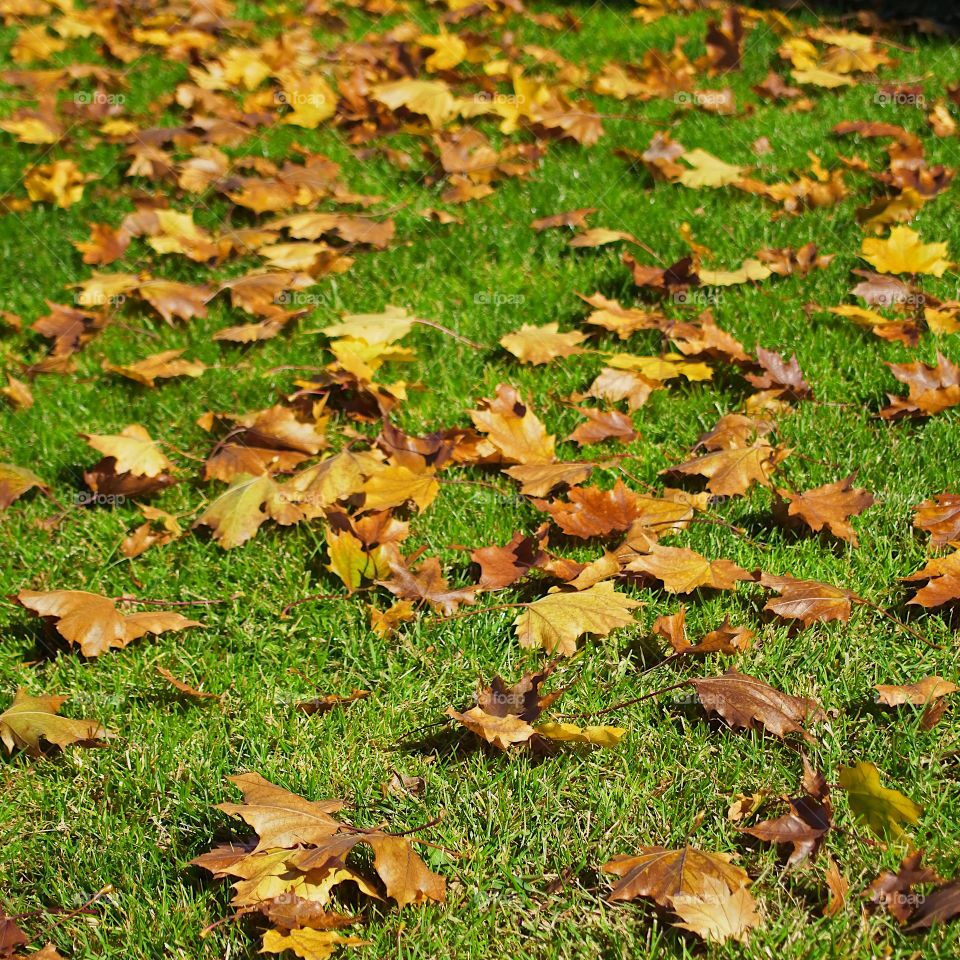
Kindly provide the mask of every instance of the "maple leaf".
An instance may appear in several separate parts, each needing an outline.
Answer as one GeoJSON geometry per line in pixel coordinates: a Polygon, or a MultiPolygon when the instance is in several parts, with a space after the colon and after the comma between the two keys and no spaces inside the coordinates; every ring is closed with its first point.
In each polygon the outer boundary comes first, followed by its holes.
{"type": "Polygon", "coordinates": [[[800,400],[812,397],[811,388],[804,378],[795,354],[786,362],[780,354],[758,346],[756,351],[758,363],[763,371],[763,375],[749,374],[745,377],[755,388],[762,390],[777,390],[788,399],[800,400]]]}
{"type": "Polygon", "coordinates": [[[263,937],[261,953],[281,953],[289,950],[304,960],[325,960],[332,955],[337,948],[343,946],[359,947],[369,945],[370,942],[351,936],[344,936],[332,930],[319,930],[308,927],[299,927],[291,929],[272,929],[265,932],[263,937]]]}
{"type": "Polygon", "coordinates": [[[909,930],[927,929],[939,922],[944,922],[960,915],[960,881],[953,880],[925,896],[920,904],[912,915],[909,930]]]}
{"type": "Polygon", "coordinates": [[[721,187],[735,182],[743,176],[744,171],[742,167],[727,163],[700,148],[696,148],[681,155],[681,159],[687,162],[691,169],[682,171],[677,178],[678,182],[690,188],[721,187]]]}
{"type": "Polygon", "coordinates": [[[342,824],[331,815],[343,808],[343,803],[335,800],[309,801],[271,783],[254,771],[229,778],[241,791],[244,799],[242,804],[227,802],[218,804],[217,808],[232,816],[239,816],[258,833],[259,842],[253,852],[304,845],[318,845],[340,831],[342,824]]]}
{"type": "Polygon", "coordinates": [[[914,508],[913,525],[919,530],[927,530],[930,534],[930,546],[941,547],[945,544],[960,541],[960,496],[954,493],[941,493],[929,500],[925,500],[914,508]]]}
{"type": "Polygon", "coordinates": [[[515,621],[516,633],[523,647],[540,647],[549,652],[571,657],[575,652],[578,638],[588,633],[604,637],[615,629],[633,624],[634,620],[630,612],[642,604],[616,591],[612,583],[606,581],[594,585],[583,591],[567,592],[552,591],[538,600],[528,604],[515,621]]]}
{"type": "Polygon", "coordinates": [[[778,495],[789,504],[786,516],[798,518],[816,533],[826,528],[833,536],[850,542],[854,546],[859,545],[856,533],[849,521],[849,517],[858,515],[874,504],[874,496],[863,488],[853,488],[854,474],[844,479],[800,493],[778,490],[778,495]]]}
{"type": "Polygon", "coordinates": [[[629,308],[622,307],[618,301],[609,299],[598,292],[591,296],[577,295],[596,309],[587,317],[585,322],[599,327],[617,335],[621,340],[625,340],[640,330],[659,329],[664,322],[664,318],[661,314],[633,307],[629,308]]]}
{"type": "Polygon", "coordinates": [[[629,416],[617,411],[606,412],[587,407],[578,407],[577,411],[587,419],[573,431],[567,439],[582,445],[596,444],[612,438],[622,442],[629,442],[637,438],[637,433],[629,416]]]}
{"type": "Polygon", "coordinates": [[[129,614],[123,614],[117,610],[115,600],[91,592],[70,590],[40,591],[21,590],[15,597],[18,603],[35,614],[51,621],[60,635],[70,643],[79,645],[83,656],[95,657],[111,649],[118,649],[147,634],[157,634],[204,625],[171,611],[151,611],[129,614]]]}
{"type": "Polygon", "coordinates": [[[936,365],[929,365],[919,362],[904,364],[887,364],[893,374],[899,381],[908,385],[909,391],[906,398],[889,395],[892,404],[880,411],[880,416],[886,419],[894,419],[904,416],[931,416],[960,403],[960,368],[938,352],[936,365]]]}
{"type": "Polygon", "coordinates": [[[681,464],[662,470],[661,474],[699,475],[707,478],[707,488],[711,493],[721,496],[735,496],[744,495],[754,483],[771,487],[770,477],[777,465],[788,456],[789,451],[782,447],[773,447],[763,441],[748,446],[711,452],[691,459],[681,464]]]}
{"type": "Polygon", "coordinates": [[[11,464],[0,464],[0,510],[5,510],[14,502],[30,490],[36,488],[49,495],[49,488],[40,477],[30,470],[11,464]]]}
{"type": "Polygon", "coordinates": [[[521,483],[521,494],[537,497],[544,496],[556,488],[563,485],[573,486],[587,479],[594,469],[594,464],[579,462],[557,462],[541,464],[522,464],[506,468],[502,472],[521,483]]]}
{"type": "Polygon", "coordinates": [[[156,380],[183,376],[198,377],[207,369],[202,362],[182,359],[183,349],[163,351],[131,364],[114,364],[107,360],[103,360],[102,367],[105,371],[119,375],[148,387],[154,387],[156,380]]]}
{"type": "Polygon", "coordinates": [[[707,880],[719,880],[731,894],[750,884],[751,880],[744,870],[731,862],[733,855],[719,852],[704,851],[688,846],[677,849],[651,846],[640,848],[640,854],[615,856],[601,867],[602,871],[621,877],[606,898],[611,901],[627,901],[643,897],[649,898],[662,906],[670,906],[675,898],[687,896],[696,898],[705,892],[707,880]]]}
{"type": "Polygon", "coordinates": [[[33,697],[23,688],[19,688],[11,705],[0,714],[0,739],[10,754],[15,749],[24,749],[38,756],[42,739],[61,748],[73,744],[107,739],[111,734],[96,721],[70,719],[59,715],[60,708],[68,697],[44,695],[33,697]]]}
{"type": "Polygon", "coordinates": [[[433,609],[447,616],[453,615],[462,603],[470,605],[476,602],[477,587],[451,589],[443,576],[439,558],[431,557],[423,561],[415,571],[410,569],[401,558],[386,558],[393,575],[388,579],[378,582],[399,599],[427,602],[433,609]]]}
{"type": "Polygon", "coordinates": [[[927,274],[940,278],[951,265],[946,243],[923,244],[918,233],[906,226],[894,226],[886,239],[863,238],[861,256],[882,274],[927,274]]]}
{"type": "Polygon", "coordinates": [[[532,536],[527,536],[517,533],[505,547],[492,546],[479,548],[471,552],[471,560],[480,566],[479,590],[489,591],[501,589],[514,583],[526,576],[529,571],[540,564],[546,559],[547,529],[545,525],[532,536]]]}
{"type": "Polygon", "coordinates": [[[889,706],[897,706],[905,704],[924,706],[938,699],[953,693],[960,689],[953,683],[938,676],[930,676],[911,684],[903,685],[874,685],[879,702],[889,706]]]}
{"type": "Polygon", "coordinates": [[[804,756],[804,794],[788,800],[790,812],[777,818],[756,824],[740,830],[767,843],[790,844],[792,849],[786,865],[794,866],[807,858],[816,858],[826,835],[833,826],[832,818],[833,812],[828,787],[822,775],[815,771],[804,756]]]}
{"type": "Polygon", "coordinates": [[[788,695],[756,678],[730,670],[720,677],[695,679],[688,681],[695,689],[705,712],[719,714],[731,727],[751,730],[758,723],[766,730],[783,739],[791,733],[799,733],[809,742],[816,742],[814,737],[801,726],[802,722],[821,720],[826,716],[818,703],[811,699],[788,695]]]}
{"type": "Polygon", "coordinates": [[[777,592],[781,596],[769,600],[764,608],[785,619],[799,619],[805,628],[813,622],[839,620],[846,623],[851,613],[851,601],[858,599],[852,592],[817,581],[797,579],[789,576],[780,576],[762,573],[760,579],[762,585],[777,592]]]}
{"type": "Polygon", "coordinates": [[[579,331],[560,333],[558,323],[551,323],[540,327],[526,323],[516,331],[505,335],[500,340],[500,345],[524,363],[538,365],[547,363],[557,358],[580,354],[585,352],[580,346],[587,337],[579,331]]]}
{"type": "Polygon", "coordinates": [[[569,490],[567,502],[558,501],[550,502],[537,500],[533,503],[537,508],[548,512],[564,533],[582,539],[587,539],[629,529],[638,516],[638,497],[619,480],[611,490],[602,491],[594,487],[574,487],[569,490]]]}
{"type": "Polygon", "coordinates": [[[409,501],[414,503],[420,512],[426,510],[439,492],[440,484],[431,472],[416,473],[404,466],[398,465],[387,465],[370,474],[361,490],[365,495],[363,510],[383,510],[398,507],[409,501]]]}
{"type": "Polygon", "coordinates": [[[393,110],[402,107],[412,112],[426,116],[433,127],[439,128],[456,115],[458,109],[456,101],[447,84],[439,80],[405,79],[375,87],[372,93],[373,98],[393,110]]]}
{"type": "Polygon", "coordinates": [[[646,573],[661,581],[665,590],[671,593],[691,593],[702,586],[720,590],[735,589],[738,581],[754,579],[753,575],[730,561],[724,559],[711,561],[691,549],[662,546],[655,543],[648,554],[635,557],[626,564],[625,569],[631,572],[646,573]]]}
{"type": "Polygon", "coordinates": [[[869,900],[869,909],[884,908],[902,924],[908,920],[918,904],[923,904],[927,898],[913,892],[915,886],[942,882],[942,878],[932,869],[921,865],[922,857],[921,852],[914,852],[905,857],[896,873],[885,871],[878,875],[863,892],[863,896],[869,900]]]}
{"type": "Polygon", "coordinates": [[[730,939],[740,942],[745,941],[750,930],[760,925],[760,917],[756,910],[756,903],[750,891],[744,886],[731,893],[725,880],[712,876],[706,876],[703,881],[701,893],[695,895],[681,894],[670,899],[670,906],[684,922],[673,924],[677,927],[690,931],[710,942],[723,943],[730,939]]]}
{"type": "Polygon", "coordinates": [[[252,477],[241,473],[231,482],[230,486],[212,501],[194,523],[194,527],[203,525],[211,528],[215,539],[225,549],[230,549],[241,545],[256,535],[259,528],[268,518],[268,513],[263,508],[277,493],[277,485],[267,474],[252,477]]]}
{"type": "Polygon", "coordinates": [[[478,431],[486,434],[491,442],[509,462],[524,464],[535,464],[548,463],[554,461],[554,438],[548,435],[543,424],[521,400],[516,388],[501,383],[497,388],[497,397],[493,400],[480,400],[477,409],[469,412],[478,431]]]}
{"type": "Polygon", "coordinates": [[[135,423],[123,428],[119,435],[81,434],[88,444],[103,455],[115,459],[114,469],[115,473],[128,473],[136,477],[156,478],[167,470],[173,469],[173,465],[162,452],[146,430],[135,423]]]}
{"type": "Polygon", "coordinates": [[[851,767],[841,767],[838,776],[838,783],[847,793],[848,802],[854,815],[882,839],[890,838],[899,839],[904,833],[900,823],[917,824],[923,808],[896,790],[883,787],[880,782],[879,772],[873,764],[862,761],[851,767]]]}
{"type": "Polygon", "coordinates": [[[928,581],[926,585],[920,589],[908,603],[931,609],[960,599],[960,550],[945,556],[931,559],[920,571],[902,579],[906,582],[928,581]]]}

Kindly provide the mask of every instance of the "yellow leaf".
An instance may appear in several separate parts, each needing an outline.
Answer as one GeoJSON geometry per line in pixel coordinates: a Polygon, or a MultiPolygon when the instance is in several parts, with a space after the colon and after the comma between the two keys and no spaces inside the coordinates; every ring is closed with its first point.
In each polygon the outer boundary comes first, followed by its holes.
{"type": "Polygon", "coordinates": [[[712,379],[713,371],[706,363],[688,361],[670,354],[660,357],[645,357],[619,353],[611,355],[607,362],[611,368],[625,370],[633,370],[649,380],[663,381],[682,376],[690,381],[700,381],[712,379]]]}
{"type": "Polygon", "coordinates": [[[616,747],[626,734],[626,729],[612,726],[593,726],[581,727],[568,723],[545,722],[535,726],[535,731],[542,736],[552,740],[585,743],[602,747],[616,747]]]}
{"type": "Polygon", "coordinates": [[[67,208],[81,199],[84,191],[84,185],[90,178],[82,173],[73,160],[59,160],[51,163],[34,166],[24,178],[24,184],[31,200],[37,202],[50,202],[61,208],[67,208]]]}
{"type": "Polygon", "coordinates": [[[439,483],[431,473],[418,474],[401,465],[391,465],[383,467],[369,477],[362,489],[366,496],[363,507],[363,511],[375,511],[392,509],[410,501],[416,504],[419,512],[423,512],[432,502],[439,491],[439,483]]]}
{"type": "Polygon", "coordinates": [[[773,272],[769,267],[757,260],[752,258],[744,261],[739,269],[732,271],[719,270],[715,271],[701,269],[697,271],[701,284],[707,286],[729,286],[744,283],[750,281],[760,281],[769,277],[773,272]]]}
{"type": "Polygon", "coordinates": [[[679,175],[678,179],[680,183],[690,188],[713,187],[721,187],[741,179],[743,175],[743,167],[727,163],[700,148],[696,148],[682,155],[682,159],[686,161],[692,169],[685,171],[679,175]]]}
{"type": "Polygon", "coordinates": [[[552,592],[527,606],[515,621],[515,628],[522,647],[542,647],[548,652],[571,657],[575,652],[578,638],[588,633],[603,637],[617,628],[632,625],[635,621],[630,611],[642,605],[638,602],[617,592],[611,582],[605,581],[579,592],[552,592]]]}
{"type": "Polygon", "coordinates": [[[403,308],[387,305],[381,314],[359,314],[347,315],[342,322],[325,327],[320,332],[331,338],[350,338],[363,340],[370,344],[390,344],[401,339],[409,333],[417,319],[411,315],[403,308]]]}
{"type": "Polygon", "coordinates": [[[467,46],[461,38],[455,34],[450,34],[444,30],[438,35],[422,35],[417,38],[417,43],[436,51],[428,57],[425,63],[426,69],[431,72],[451,69],[455,67],[466,58],[468,51],[467,46]]]}
{"type": "Polygon", "coordinates": [[[129,473],[134,476],[156,477],[165,471],[174,468],[172,464],[160,450],[144,428],[134,423],[122,429],[119,435],[84,435],[88,444],[106,457],[113,457],[116,462],[114,469],[116,473],[129,473]]]}
{"type": "Polygon", "coordinates": [[[792,71],[793,80],[799,84],[812,85],[830,89],[842,86],[850,86],[855,85],[854,79],[846,75],[817,67],[811,67],[806,69],[796,69],[792,71]]]}
{"type": "Polygon", "coordinates": [[[303,960],[326,960],[339,946],[365,946],[370,942],[354,937],[345,937],[333,930],[320,930],[304,927],[286,931],[278,929],[272,929],[265,932],[263,939],[262,953],[279,953],[290,950],[303,960]]]}
{"type": "Polygon", "coordinates": [[[923,808],[896,790],[883,787],[880,783],[879,772],[873,764],[861,761],[854,767],[840,767],[838,784],[847,791],[850,808],[854,814],[881,838],[891,837],[897,839],[903,835],[902,822],[917,824],[923,808]]]}
{"type": "Polygon", "coordinates": [[[906,226],[894,226],[886,239],[866,238],[862,241],[862,257],[881,273],[904,274],[929,274],[939,278],[951,265],[948,257],[948,248],[945,242],[925,244],[921,242],[919,234],[906,226]]]}
{"type": "Polygon", "coordinates": [[[558,323],[550,323],[543,326],[525,324],[518,330],[503,336],[499,343],[507,350],[523,362],[537,365],[547,363],[553,359],[584,353],[583,349],[579,346],[587,337],[579,331],[560,333],[558,323]]]}
{"type": "Polygon", "coordinates": [[[431,80],[406,79],[378,86],[373,90],[372,97],[392,110],[403,107],[412,112],[426,116],[433,127],[439,128],[457,114],[457,103],[447,84],[443,81],[431,80]]]}

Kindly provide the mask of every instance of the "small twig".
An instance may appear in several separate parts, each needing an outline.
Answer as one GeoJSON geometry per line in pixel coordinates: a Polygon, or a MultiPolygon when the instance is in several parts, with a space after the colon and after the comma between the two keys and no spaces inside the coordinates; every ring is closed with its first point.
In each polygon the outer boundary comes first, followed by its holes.
{"type": "MultiPolygon", "coordinates": [[[[283,607],[280,613],[280,617],[285,617],[289,610],[299,605],[317,600],[334,599],[345,599],[353,594],[337,593],[320,593],[309,595],[298,600],[292,602],[283,607]]],[[[353,591],[353,593],[368,591],[372,587],[360,587],[353,591]]]]}
{"type": "Polygon", "coordinates": [[[623,709],[649,699],[654,698],[664,693],[679,689],[688,686],[688,681],[682,681],[682,682],[671,685],[611,706],[602,710],[586,713],[561,715],[565,718],[582,720],[600,716],[623,709]]]}
{"type": "Polygon", "coordinates": [[[854,597],[853,602],[858,603],[865,606],[889,620],[918,640],[933,649],[942,650],[943,646],[930,640],[917,630],[908,624],[904,622],[879,605],[860,597],[854,597]]]}
{"type": "Polygon", "coordinates": [[[435,329],[466,345],[478,350],[485,350],[490,348],[486,345],[477,343],[434,321],[417,318],[414,322],[435,329]]]}
{"type": "Polygon", "coordinates": [[[220,599],[208,599],[181,601],[176,601],[161,599],[141,598],[123,595],[114,599],[117,602],[123,602],[137,604],[149,604],[176,607],[203,605],[217,605],[231,602],[239,598],[243,595],[238,592],[226,598],[220,599]]]}

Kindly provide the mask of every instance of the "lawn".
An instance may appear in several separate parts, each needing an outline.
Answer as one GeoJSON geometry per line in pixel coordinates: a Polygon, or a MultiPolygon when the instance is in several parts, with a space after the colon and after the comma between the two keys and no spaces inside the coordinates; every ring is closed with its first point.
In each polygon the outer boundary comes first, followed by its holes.
{"type": "MultiPolygon", "coordinates": [[[[503,133],[497,117],[467,119],[496,147],[546,142],[528,175],[499,178],[489,196],[450,204],[428,123],[407,112],[395,128],[359,136],[346,111],[311,128],[276,122],[276,101],[262,100],[271,121],[221,150],[282,165],[303,150],[335,161],[350,192],[378,197],[368,208],[322,200],[306,208],[392,217],[397,232],[383,250],[351,244],[352,265],[291,296],[298,315],[274,338],[242,345],[212,338],[222,328],[254,320],[218,294],[205,315],[167,324],[141,299],[110,305],[111,322],[72,356],[72,373],[23,372],[46,355],[50,344],[29,327],[53,302],[75,306],[75,285],[100,270],[211,284],[263,267],[262,257],[241,254],[214,265],[156,251],[140,235],[109,266],[87,265],[77,248],[97,222],[115,227],[145,199],[163,197],[212,235],[260,224],[293,211],[256,215],[214,187],[190,194],[169,179],[129,174],[128,142],[69,112],[97,83],[81,75],[59,88],[63,140],[33,145],[0,131],[0,290],[24,329],[0,328],[3,371],[29,384],[33,406],[0,405],[0,461],[33,470],[51,491],[32,490],[0,514],[2,592],[71,590],[201,605],[174,607],[204,626],[140,639],[123,649],[85,658],[14,601],[1,606],[0,710],[18,689],[67,696],[64,715],[97,720],[116,735],[100,748],[0,753],[0,906],[22,926],[34,951],[51,941],[66,958],[245,957],[258,953],[264,923],[232,916],[230,886],[188,863],[218,843],[250,832],[214,805],[240,798],[228,778],[249,771],[308,799],[341,798],[350,823],[412,833],[425,863],[447,881],[446,902],[402,907],[347,898],[340,908],[360,914],[358,957],[956,957],[959,925],[907,932],[885,911],[865,912],[864,887],[915,848],[944,879],[960,873],[956,705],[927,730],[922,707],[880,707],[874,685],[910,683],[934,675],[956,682],[955,609],[908,606],[917,585],[900,582],[940,552],[912,525],[915,506],[957,486],[960,434],[955,407],[925,418],[881,419],[888,395],[905,393],[885,363],[960,361],[956,333],[922,330],[915,345],[881,338],[827,308],[851,303],[865,232],[856,211],[885,190],[868,175],[886,168],[888,139],[832,133],[845,120],[895,124],[921,139],[928,165],[960,166],[958,134],[935,134],[927,118],[935,101],[960,122],[946,87],[960,79],[960,52],[951,37],[887,28],[879,48],[894,60],[835,89],[803,84],[808,110],[754,93],[772,67],[791,81],[773,16],[749,22],[741,69],[696,80],[696,89],[731,89],[738,112],[720,116],[692,95],[614,98],[594,91],[591,80],[609,63],[639,65],[646,53],[682,43],[690,62],[704,55],[709,11],[632,15],[630,5],[536,3],[522,15],[493,4],[447,26],[494,48],[465,69],[475,73],[498,54],[555,86],[567,81],[603,120],[596,144],[551,138],[526,121],[503,133]],[[588,388],[612,352],[654,356],[672,349],[660,330],[642,330],[625,341],[584,324],[593,292],[691,322],[709,305],[717,324],[745,346],[795,355],[813,396],[774,406],[775,438],[793,452],[776,468],[774,487],[801,492],[852,475],[876,502],[854,521],[858,545],[779,524],[770,486],[712,500],[695,522],[661,540],[746,569],[831,583],[863,598],[847,620],[798,625],[770,614],[759,582],[681,596],[642,578],[618,578],[616,590],[640,602],[632,626],[583,640],[550,681],[569,688],[552,712],[628,731],[613,749],[567,744],[551,755],[486,747],[443,714],[473,706],[475,692],[498,674],[511,683],[550,660],[515,636],[516,604],[537,600],[557,581],[542,571],[446,616],[424,603],[388,637],[372,630],[369,607],[386,610],[396,598],[367,578],[352,595],[329,567],[328,526],[320,517],[284,527],[267,521],[247,543],[225,550],[206,527],[189,527],[226,484],[203,478],[203,462],[226,429],[196,423],[205,412],[240,415],[282,402],[333,360],[323,327],[395,304],[458,335],[418,323],[402,341],[416,356],[380,368],[377,382],[409,384],[390,421],[412,437],[472,424],[468,411],[511,383],[557,439],[557,459],[598,462],[587,484],[655,495],[697,479],[664,477],[725,414],[744,411],[754,391],[735,365],[711,358],[712,380],[671,379],[631,415],[637,438],[580,447],[564,440],[583,420],[569,397],[588,388]],[[609,902],[612,877],[599,869],[615,855],[684,844],[734,855],[750,876],[761,919],[745,941],[706,945],[648,900],[609,902]],[[143,521],[137,498],[90,506],[83,474],[99,459],[83,435],[112,435],[138,423],[163,445],[180,481],[148,502],[180,517],[184,535],[129,559],[123,539],[143,521]],[[733,186],[694,189],[655,176],[638,157],[658,131],[773,183],[792,181],[816,159],[827,172],[843,169],[849,192],[834,203],[797,212],[733,186]],[[824,707],[812,741],[732,728],[678,689],[638,697],[731,667],[824,707]],[[833,260],[807,273],[674,293],[637,288],[622,255],[666,267],[689,253],[683,223],[713,269],[734,269],[759,250],[814,244],[833,260]],[[778,815],[800,790],[803,752],[833,786],[835,826],[818,856],[786,869],[784,847],[758,842],[738,829],[778,815]],[[853,814],[837,776],[860,761],[875,764],[884,782],[924,808],[904,838],[878,838],[853,814]],[[756,633],[747,651],[663,661],[669,648],[652,624],[683,606],[694,639],[730,620],[756,633]],[[588,353],[524,364],[498,342],[525,324],[591,332],[588,353]],[[26,202],[25,176],[57,159],[72,159],[90,179],[76,203],[26,202]],[[102,369],[175,348],[207,367],[200,376],[159,380],[153,389],[102,369]],[[626,232],[639,241],[571,249],[574,228],[532,230],[535,219],[588,206],[590,227],[626,232]],[[850,886],[847,902],[827,917],[826,850],[850,886]],[[369,696],[325,712],[303,713],[298,702],[361,689],[369,696]],[[202,700],[173,688],[157,667],[222,698],[202,700]],[[731,819],[731,803],[763,793],[759,816],[731,819]],[[383,790],[394,774],[424,778],[422,791],[383,790]],[[573,84],[543,50],[586,73],[573,84]],[[921,95],[883,93],[894,83],[920,84],[921,95]],[[463,222],[440,223],[423,209],[446,209],[463,222]]],[[[438,32],[446,6],[330,3],[239,3],[226,15],[254,26],[225,28],[190,61],[141,38],[128,64],[112,58],[97,35],[74,37],[39,59],[16,53],[24,32],[61,17],[60,4],[34,17],[4,3],[0,55],[5,71],[101,64],[126,72],[121,116],[140,130],[184,123],[174,91],[227,46],[256,47],[302,26],[328,52],[397,30],[401,47],[438,32]]],[[[437,558],[453,588],[477,583],[469,551],[533,533],[549,516],[494,464],[456,463],[439,470],[439,493],[427,510],[395,509],[411,526],[402,554],[437,558]]],[[[908,226],[960,260],[960,211],[955,183],[920,206],[908,226]]],[[[331,451],[366,448],[381,426],[334,410],[326,429],[331,451]]],[[[591,563],[624,537],[567,538],[553,526],[549,548],[562,558],[591,563]]],[[[960,297],[953,265],[943,275],[914,278],[926,295],[947,302],[960,297]]],[[[6,72],[3,116],[34,104],[30,89],[6,72]]],[[[822,23],[806,8],[789,15],[796,35],[822,23]]],[[[177,163],[190,151],[164,144],[177,163]]],[[[254,90],[225,90],[237,103],[254,90]]],[[[175,30],[161,14],[151,28],[175,30]]]]}

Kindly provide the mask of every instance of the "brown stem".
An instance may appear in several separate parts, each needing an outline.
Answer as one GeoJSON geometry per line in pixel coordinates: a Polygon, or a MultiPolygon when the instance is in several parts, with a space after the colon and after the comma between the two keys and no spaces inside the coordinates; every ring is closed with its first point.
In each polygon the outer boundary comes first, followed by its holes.
{"type": "Polygon", "coordinates": [[[434,321],[417,318],[414,322],[435,329],[447,335],[456,340],[477,350],[484,350],[489,349],[486,345],[475,342],[434,321]]]}
{"type": "Polygon", "coordinates": [[[605,709],[593,712],[577,714],[564,715],[562,716],[571,719],[582,720],[604,715],[631,706],[648,699],[654,698],[664,693],[683,688],[689,685],[689,681],[684,681],[668,686],[614,705],[605,709]]]}
{"type": "Polygon", "coordinates": [[[899,619],[884,608],[870,601],[860,597],[854,597],[853,602],[865,606],[889,620],[918,640],[933,649],[942,650],[944,646],[935,643],[927,638],[919,631],[899,619]]]}
{"type": "MultiPolygon", "coordinates": [[[[353,594],[336,593],[322,593],[312,594],[292,602],[283,607],[280,613],[280,617],[285,617],[289,610],[299,605],[317,600],[334,599],[345,599],[353,594]]],[[[372,588],[368,586],[366,587],[360,587],[353,591],[353,593],[365,592],[372,588]]]]}
{"type": "Polygon", "coordinates": [[[238,592],[224,599],[207,599],[184,601],[174,601],[162,599],[141,598],[129,596],[122,596],[115,598],[115,602],[123,602],[135,604],[154,605],[159,605],[173,607],[179,607],[203,605],[217,605],[234,601],[240,598],[242,594],[238,592]]]}

